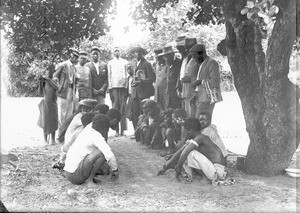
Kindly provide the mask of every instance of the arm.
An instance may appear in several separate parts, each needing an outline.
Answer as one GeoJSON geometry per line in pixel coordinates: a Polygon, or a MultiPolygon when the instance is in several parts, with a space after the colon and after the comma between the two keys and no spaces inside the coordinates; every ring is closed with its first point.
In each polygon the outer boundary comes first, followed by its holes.
{"type": "Polygon", "coordinates": [[[211,60],[211,62],[208,67],[209,75],[209,79],[207,79],[212,90],[213,87],[214,88],[219,88],[220,86],[220,78],[219,65],[217,61],[213,60],[211,60]]]}
{"type": "Polygon", "coordinates": [[[110,90],[112,85],[112,68],[111,61],[109,61],[107,67],[108,65],[108,90],[110,90]]]}
{"type": "Polygon", "coordinates": [[[148,61],[145,66],[146,66],[147,78],[144,80],[142,81],[147,83],[151,83],[155,82],[156,76],[152,66],[148,61]]]}
{"type": "Polygon", "coordinates": [[[53,78],[51,78],[55,81],[57,81],[58,89],[61,90],[59,89],[63,86],[61,85],[60,84],[61,73],[63,72],[64,68],[64,63],[59,63],[57,67],[54,74],[53,73],[53,78]]]}
{"type": "Polygon", "coordinates": [[[116,171],[118,168],[118,166],[116,158],[114,154],[111,150],[111,148],[106,142],[104,138],[102,137],[100,141],[98,138],[98,140],[94,142],[95,147],[97,147],[103,154],[108,163],[112,170],[112,171],[116,171]]]}
{"type": "Polygon", "coordinates": [[[104,94],[105,93],[108,87],[108,69],[106,63],[105,65],[105,69],[104,67],[105,71],[104,78],[105,78],[103,86],[100,88],[100,92],[101,90],[104,94]]]}
{"type": "Polygon", "coordinates": [[[191,142],[187,145],[184,147],[182,148],[184,148],[180,156],[176,166],[175,165],[175,170],[177,173],[181,171],[182,166],[185,161],[186,161],[187,157],[191,151],[195,150],[198,146],[196,142],[192,140],[194,142],[191,142]]]}

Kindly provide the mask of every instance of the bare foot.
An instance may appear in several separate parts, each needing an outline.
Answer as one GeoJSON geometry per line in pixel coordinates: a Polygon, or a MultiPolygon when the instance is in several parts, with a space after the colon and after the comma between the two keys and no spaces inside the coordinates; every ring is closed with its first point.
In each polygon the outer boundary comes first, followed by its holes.
{"type": "Polygon", "coordinates": [[[92,180],[88,180],[82,185],[89,187],[98,187],[97,183],[96,183],[92,180]]]}
{"type": "Polygon", "coordinates": [[[56,144],[54,140],[51,140],[49,143],[49,145],[55,145],[56,144]]]}

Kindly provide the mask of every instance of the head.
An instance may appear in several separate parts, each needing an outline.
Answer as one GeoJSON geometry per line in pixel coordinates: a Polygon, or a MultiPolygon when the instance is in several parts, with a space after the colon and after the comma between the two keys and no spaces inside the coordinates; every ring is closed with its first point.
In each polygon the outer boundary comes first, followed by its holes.
{"type": "Polygon", "coordinates": [[[79,64],[82,66],[86,63],[87,59],[87,53],[82,51],[82,52],[79,53],[79,64]]]}
{"type": "Polygon", "coordinates": [[[188,54],[185,52],[185,46],[184,48],[186,36],[184,35],[180,35],[182,36],[178,36],[178,38],[176,40],[176,47],[183,58],[184,57],[188,54]]]}
{"type": "Polygon", "coordinates": [[[184,45],[180,46],[176,46],[176,47],[183,58],[184,57],[187,55],[187,54],[185,50],[185,49],[184,45]]]}
{"type": "Polygon", "coordinates": [[[118,126],[119,128],[119,123],[121,119],[121,114],[119,110],[115,108],[112,108],[108,110],[106,114],[110,120],[110,128],[114,130],[117,130],[118,126]]]}
{"type": "Polygon", "coordinates": [[[105,139],[107,142],[109,127],[110,123],[110,119],[105,115],[101,114],[97,114],[99,115],[94,116],[92,120],[92,128],[99,132],[105,139]]]}
{"type": "Polygon", "coordinates": [[[70,63],[77,64],[78,63],[78,59],[79,55],[77,52],[71,52],[70,57],[70,59],[68,59],[72,62],[70,63]]]}
{"type": "Polygon", "coordinates": [[[134,56],[134,58],[138,61],[142,59],[147,52],[145,49],[139,46],[133,48],[132,47],[131,52],[134,56]]]}
{"type": "Polygon", "coordinates": [[[94,115],[93,112],[89,113],[82,115],[81,120],[83,127],[85,127],[92,122],[92,117],[93,119],[94,115]]]}
{"type": "Polygon", "coordinates": [[[156,102],[156,101],[149,99],[151,100],[146,101],[143,107],[145,112],[145,114],[146,114],[152,118],[153,118],[157,115],[158,111],[158,106],[156,102]]]}
{"type": "Polygon", "coordinates": [[[55,71],[55,66],[56,65],[52,64],[51,65],[47,67],[45,75],[46,77],[52,79],[53,75],[55,71]]]}
{"type": "Polygon", "coordinates": [[[206,111],[204,111],[199,114],[199,118],[198,118],[201,125],[202,130],[203,129],[210,125],[211,123],[211,113],[206,111]]]}
{"type": "Polygon", "coordinates": [[[100,49],[96,47],[93,47],[91,51],[92,55],[92,58],[93,62],[97,63],[99,61],[100,55],[100,49]]]}
{"type": "Polygon", "coordinates": [[[197,44],[195,45],[190,49],[190,53],[193,58],[199,63],[202,63],[205,59],[207,57],[206,53],[206,49],[204,45],[202,44],[197,44]]]}
{"type": "Polygon", "coordinates": [[[104,114],[107,114],[108,110],[109,110],[109,106],[105,104],[99,104],[95,106],[94,111],[104,114]]]}
{"type": "Polygon", "coordinates": [[[184,44],[185,50],[185,52],[188,54],[191,48],[196,44],[197,44],[197,42],[196,38],[186,38],[185,41],[185,46],[184,44]]]}
{"type": "Polygon", "coordinates": [[[187,139],[193,139],[198,135],[201,130],[201,125],[198,119],[193,117],[191,117],[187,118],[184,122],[183,125],[187,139]]]}
{"type": "Polygon", "coordinates": [[[115,47],[114,50],[114,56],[117,58],[121,57],[120,56],[120,49],[117,47],[115,47]]]}
{"type": "Polygon", "coordinates": [[[164,57],[164,58],[169,65],[172,65],[175,59],[175,53],[167,53],[169,54],[165,54],[164,57]]]}
{"type": "Polygon", "coordinates": [[[174,125],[182,125],[182,124],[187,117],[187,112],[182,108],[177,108],[179,109],[175,109],[172,113],[172,121],[174,125]]]}

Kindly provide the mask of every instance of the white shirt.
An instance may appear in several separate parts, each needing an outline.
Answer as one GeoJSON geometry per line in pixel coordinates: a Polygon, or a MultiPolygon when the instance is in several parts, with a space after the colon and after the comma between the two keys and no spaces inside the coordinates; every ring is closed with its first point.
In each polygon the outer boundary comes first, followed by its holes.
{"type": "Polygon", "coordinates": [[[93,63],[96,69],[98,76],[99,74],[99,62],[95,63],[94,61],[93,63]]]}
{"type": "Polygon", "coordinates": [[[110,166],[112,170],[116,170],[118,168],[117,166],[117,162],[115,156],[111,150],[110,146],[108,145],[103,137],[99,132],[92,128],[92,124],[88,124],[82,131],[69,149],[67,153],[66,158],[64,170],[70,173],[74,173],[78,167],[80,163],[87,155],[91,154],[94,150],[98,149],[103,153],[105,158],[110,166]]]}
{"type": "Polygon", "coordinates": [[[119,57],[118,59],[116,58],[113,59],[108,62],[108,87],[109,89],[114,88],[125,88],[127,85],[127,79],[128,75],[126,70],[126,66],[128,63],[128,61],[124,59],[119,57]]]}
{"type": "Polygon", "coordinates": [[[188,61],[188,55],[183,59],[180,71],[180,79],[182,79],[184,77],[186,68],[188,61]]]}

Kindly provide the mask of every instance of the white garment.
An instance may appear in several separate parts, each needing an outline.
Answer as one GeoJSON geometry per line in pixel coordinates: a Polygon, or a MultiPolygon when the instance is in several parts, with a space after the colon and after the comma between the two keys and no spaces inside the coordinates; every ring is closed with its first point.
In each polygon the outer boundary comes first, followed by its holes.
{"type": "Polygon", "coordinates": [[[228,155],[228,151],[227,150],[218,133],[218,131],[215,125],[211,124],[209,126],[202,130],[202,134],[208,136],[212,141],[214,143],[219,147],[224,157],[226,157],[228,155]]]}
{"type": "Polygon", "coordinates": [[[126,70],[126,66],[128,63],[128,61],[122,58],[117,59],[116,57],[108,62],[108,89],[115,88],[125,88],[127,85],[127,79],[128,75],[126,70]]]}
{"type": "Polygon", "coordinates": [[[93,63],[96,69],[98,76],[99,74],[99,62],[95,63],[94,61],[93,63]]]}
{"type": "Polygon", "coordinates": [[[64,170],[70,173],[74,173],[78,167],[80,163],[86,156],[90,154],[97,149],[98,149],[103,153],[105,158],[110,166],[112,170],[116,170],[118,168],[117,166],[117,162],[115,156],[111,150],[110,146],[108,145],[103,137],[99,132],[92,128],[92,124],[88,124],[82,131],[69,149],[67,153],[66,158],[64,170]]]}
{"type": "Polygon", "coordinates": [[[226,176],[225,166],[220,164],[214,164],[205,156],[201,153],[195,150],[193,150],[188,154],[187,159],[186,161],[188,166],[197,169],[202,170],[205,175],[209,180],[214,181],[218,179],[224,179],[226,176]]]}
{"type": "Polygon", "coordinates": [[[68,88],[67,98],[66,99],[59,97],[57,97],[58,113],[58,122],[60,128],[63,124],[67,118],[73,114],[74,105],[73,100],[73,92],[72,88],[68,88]]]}
{"type": "Polygon", "coordinates": [[[180,79],[181,79],[185,76],[185,72],[188,61],[188,56],[187,56],[183,59],[180,71],[180,79]]]}

